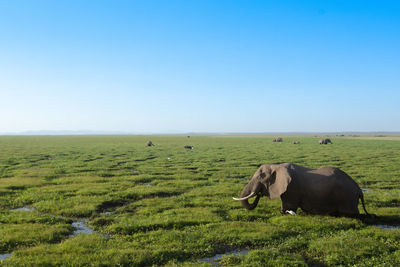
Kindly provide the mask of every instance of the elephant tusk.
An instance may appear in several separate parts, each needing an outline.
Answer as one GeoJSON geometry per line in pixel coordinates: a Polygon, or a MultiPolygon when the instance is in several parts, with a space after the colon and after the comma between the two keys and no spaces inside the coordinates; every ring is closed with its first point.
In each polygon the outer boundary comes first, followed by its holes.
{"type": "Polygon", "coordinates": [[[250,192],[252,193],[247,196],[242,198],[237,198],[233,197],[234,200],[240,201],[248,199],[256,195],[256,193],[254,192],[250,192]]]}

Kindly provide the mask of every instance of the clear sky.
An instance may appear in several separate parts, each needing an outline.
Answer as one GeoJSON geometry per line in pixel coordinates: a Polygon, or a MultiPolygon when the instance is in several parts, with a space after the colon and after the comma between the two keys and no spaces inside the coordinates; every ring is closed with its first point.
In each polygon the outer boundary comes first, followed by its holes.
{"type": "Polygon", "coordinates": [[[283,132],[400,131],[400,1],[327,1],[242,1],[236,0],[129,1],[93,0],[37,1],[0,0],[0,132],[11,132],[49,130],[82,130],[143,133],[226,132],[283,132]]]}

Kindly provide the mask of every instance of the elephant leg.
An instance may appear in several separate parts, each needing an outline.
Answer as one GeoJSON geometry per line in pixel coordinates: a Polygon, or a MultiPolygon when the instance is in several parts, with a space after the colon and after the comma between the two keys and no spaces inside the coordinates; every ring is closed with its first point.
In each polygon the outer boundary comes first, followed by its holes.
{"type": "Polygon", "coordinates": [[[340,216],[342,216],[354,218],[358,218],[360,214],[359,210],[358,209],[358,196],[354,194],[352,194],[347,196],[347,198],[344,197],[340,198],[340,202],[339,199],[336,204],[338,208],[338,212],[340,216]]]}

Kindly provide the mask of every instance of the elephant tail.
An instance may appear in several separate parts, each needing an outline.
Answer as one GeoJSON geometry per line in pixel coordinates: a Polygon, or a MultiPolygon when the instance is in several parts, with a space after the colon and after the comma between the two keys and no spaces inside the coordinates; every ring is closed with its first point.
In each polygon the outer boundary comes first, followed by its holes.
{"type": "Polygon", "coordinates": [[[364,210],[366,214],[366,215],[370,216],[370,215],[367,211],[365,207],[363,194],[361,190],[360,189],[360,193],[359,197],[361,200],[362,205],[364,210]]]}

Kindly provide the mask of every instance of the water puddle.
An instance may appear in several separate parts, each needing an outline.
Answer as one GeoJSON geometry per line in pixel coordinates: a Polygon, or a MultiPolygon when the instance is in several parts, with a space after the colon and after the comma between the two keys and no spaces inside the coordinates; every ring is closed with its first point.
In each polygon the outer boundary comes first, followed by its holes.
{"type": "Polygon", "coordinates": [[[94,231],[86,225],[87,221],[88,220],[80,220],[78,221],[74,221],[72,224],[72,225],[75,229],[73,233],[74,234],[69,235],[69,237],[73,237],[78,235],[79,234],[92,234],[94,231]]]}
{"type": "MultiPolygon", "coordinates": [[[[76,236],[80,234],[90,234],[94,233],[94,230],[90,228],[86,225],[88,220],[86,219],[81,219],[83,220],[74,221],[72,224],[72,225],[75,229],[73,233],[70,235],[68,236],[71,238],[76,236]]],[[[107,234],[103,234],[104,238],[107,240],[111,239],[109,238],[111,237],[107,234]]]]}
{"type": "MultiPolygon", "coordinates": [[[[80,220],[72,222],[72,227],[76,228],[75,229],[73,233],[68,237],[73,237],[77,235],[82,233],[85,234],[90,234],[94,232],[91,228],[89,228],[86,224],[88,220],[86,219],[82,219],[84,220],[80,220]]],[[[25,207],[14,209],[10,211],[19,211],[30,212],[34,211],[34,208],[25,206],[25,207]]],[[[2,255],[4,255],[8,257],[12,254],[0,254],[0,260],[2,255]]],[[[112,213],[107,211],[102,214],[110,214],[112,213]]]]}
{"type": "Polygon", "coordinates": [[[214,265],[218,266],[221,259],[222,258],[226,256],[232,256],[230,255],[238,256],[242,256],[247,254],[251,251],[249,250],[235,250],[222,254],[216,254],[215,256],[211,257],[203,258],[199,259],[199,261],[214,265]]]}
{"type": "Polygon", "coordinates": [[[10,253],[8,254],[0,254],[0,261],[1,261],[8,258],[12,256],[12,254],[10,253]]]}
{"type": "Polygon", "coordinates": [[[13,211],[22,211],[29,212],[34,211],[34,208],[25,206],[25,207],[14,209],[10,210],[13,211]]]}
{"type": "Polygon", "coordinates": [[[383,229],[393,230],[396,229],[400,229],[400,225],[388,225],[380,224],[378,225],[374,225],[377,227],[383,229]]]}

